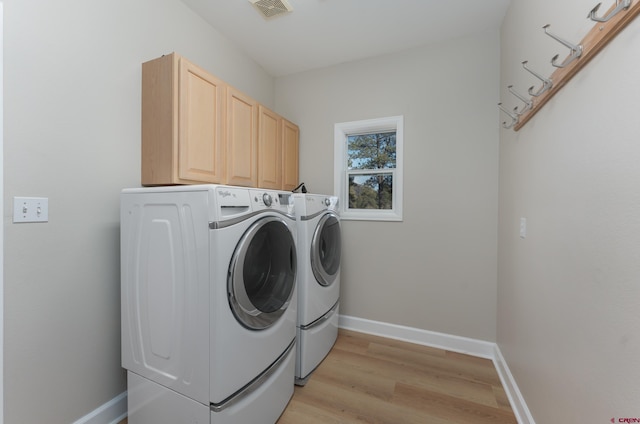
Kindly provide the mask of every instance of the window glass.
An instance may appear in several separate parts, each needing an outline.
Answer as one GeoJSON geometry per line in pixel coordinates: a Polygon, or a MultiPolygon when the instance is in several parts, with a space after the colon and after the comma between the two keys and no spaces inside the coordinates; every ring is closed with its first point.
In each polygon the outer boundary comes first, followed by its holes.
{"type": "Polygon", "coordinates": [[[367,174],[349,175],[349,209],[383,209],[392,210],[393,178],[392,174],[387,174],[381,173],[379,174],[367,174]]]}
{"type": "Polygon", "coordinates": [[[392,132],[354,135],[348,135],[347,138],[348,169],[373,169],[396,168],[396,131],[392,132]]]}

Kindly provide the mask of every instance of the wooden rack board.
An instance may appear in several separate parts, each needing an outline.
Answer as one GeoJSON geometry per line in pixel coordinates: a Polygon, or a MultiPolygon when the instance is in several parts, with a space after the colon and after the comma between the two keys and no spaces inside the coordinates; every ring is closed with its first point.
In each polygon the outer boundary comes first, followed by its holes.
{"type": "MultiPolygon", "coordinates": [[[[580,43],[583,47],[583,54],[564,68],[559,68],[554,71],[550,78],[553,84],[552,88],[543,93],[538,97],[533,98],[533,108],[520,116],[518,121],[514,126],[514,130],[517,131],[525,125],[547,102],[621,31],[635,18],[640,14],[640,0],[633,0],[629,8],[618,13],[607,22],[597,22],[580,43]]],[[[603,15],[608,16],[611,11],[615,9],[616,3],[614,2],[610,9],[603,15]]]]}

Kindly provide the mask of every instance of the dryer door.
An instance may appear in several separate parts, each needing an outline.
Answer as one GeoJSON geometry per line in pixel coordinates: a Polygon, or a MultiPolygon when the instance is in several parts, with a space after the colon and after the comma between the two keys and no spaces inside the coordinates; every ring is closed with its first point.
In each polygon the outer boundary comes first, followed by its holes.
{"type": "Polygon", "coordinates": [[[338,216],[334,212],[329,212],[321,218],[314,232],[311,245],[311,265],[313,273],[317,282],[323,286],[329,286],[334,282],[339,274],[340,267],[341,245],[341,230],[338,216]]]}
{"type": "Polygon", "coordinates": [[[277,217],[270,216],[258,220],[246,231],[237,246],[231,261],[228,277],[228,293],[230,305],[237,320],[244,326],[250,329],[257,330],[268,328],[285,312],[290,303],[295,286],[296,270],[296,246],[291,232],[284,221],[277,217]]]}

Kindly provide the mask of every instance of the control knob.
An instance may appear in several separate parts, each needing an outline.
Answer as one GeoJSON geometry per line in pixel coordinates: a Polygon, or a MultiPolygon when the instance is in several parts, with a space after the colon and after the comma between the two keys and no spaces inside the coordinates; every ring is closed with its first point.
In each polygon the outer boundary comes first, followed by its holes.
{"type": "Polygon", "coordinates": [[[264,193],[262,197],[264,204],[268,207],[270,207],[272,204],[272,198],[270,194],[266,193],[264,193]]]}

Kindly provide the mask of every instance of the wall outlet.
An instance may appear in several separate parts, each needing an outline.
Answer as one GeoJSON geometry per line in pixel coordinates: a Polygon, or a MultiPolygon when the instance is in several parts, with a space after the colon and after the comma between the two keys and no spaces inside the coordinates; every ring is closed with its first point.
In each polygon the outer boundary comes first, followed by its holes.
{"type": "Polygon", "coordinates": [[[42,197],[14,197],[14,203],[13,222],[16,223],[39,222],[48,222],[48,198],[42,197]]]}

